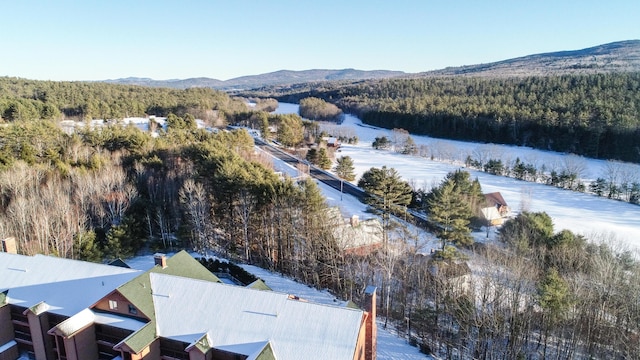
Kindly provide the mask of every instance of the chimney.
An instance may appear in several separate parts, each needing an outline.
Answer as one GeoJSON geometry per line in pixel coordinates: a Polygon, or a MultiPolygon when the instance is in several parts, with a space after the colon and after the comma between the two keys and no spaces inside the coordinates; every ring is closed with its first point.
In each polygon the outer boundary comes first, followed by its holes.
{"type": "Polygon", "coordinates": [[[350,223],[352,227],[357,227],[359,224],[359,219],[358,215],[352,215],[351,220],[350,218],[350,223]]]}
{"type": "Polygon", "coordinates": [[[376,301],[376,295],[377,288],[371,285],[366,287],[365,291],[364,306],[364,310],[366,311],[367,315],[365,327],[365,360],[376,360],[377,346],[377,336],[376,313],[377,306],[376,301]]]}
{"type": "Polygon", "coordinates": [[[15,254],[17,254],[17,246],[16,241],[14,237],[9,237],[7,238],[2,240],[2,243],[0,249],[3,252],[15,254]]]}
{"type": "Polygon", "coordinates": [[[154,253],[154,261],[155,265],[157,265],[163,268],[163,269],[167,267],[167,259],[165,254],[160,253],[156,253],[155,255],[154,253]]]}

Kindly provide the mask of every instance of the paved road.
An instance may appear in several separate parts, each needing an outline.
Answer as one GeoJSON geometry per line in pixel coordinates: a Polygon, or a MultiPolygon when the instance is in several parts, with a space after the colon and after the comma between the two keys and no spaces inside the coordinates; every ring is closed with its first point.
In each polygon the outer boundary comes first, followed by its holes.
{"type": "Polygon", "coordinates": [[[274,146],[272,146],[259,139],[255,139],[255,144],[265,151],[294,167],[298,167],[299,165],[308,166],[310,176],[339,191],[342,187],[342,192],[353,196],[362,201],[365,195],[364,191],[348,182],[343,181],[334,175],[308,163],[307,161],[300,159],[274,146]]]}
{"type": "MultiPolygon", "coordinates": [[[[310,164],[306,161],[298,158],[276,147],[266,143],[259,139],[255,138],[255,144],[265,151],[296,168],[301,164],[308,167],[310,176],[337,190],[342,188],[342,192],[355,197],[362,202],[366,193],[361,189],[348,182],[343,181],[334,175],[310,164]]],[[[433,231],[433,224],[430,224],[424,214],[412,209],[406,209],[409,216],[406,220],[410,221],[415,224],[425,229],[433,231]]]]}

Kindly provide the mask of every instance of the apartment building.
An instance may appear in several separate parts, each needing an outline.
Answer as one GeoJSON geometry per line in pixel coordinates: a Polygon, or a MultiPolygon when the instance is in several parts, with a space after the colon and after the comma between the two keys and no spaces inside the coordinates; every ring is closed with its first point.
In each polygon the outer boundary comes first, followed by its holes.
{"type": "Polygon", "coordinates": [[[291,295],[224,284],[185,251],[168,258],[160,253],[155,256],[156,264],[149,272],[40,255],[32,257],[0,252],[0,360],[16,360],[23,354],[39,360],[84,360],[187,359],[191,360],[300,359],[345,359],[354,360],[375,359],[375,287],[367,288],[367,303],[364,310],[310,303],[291,295]]]}

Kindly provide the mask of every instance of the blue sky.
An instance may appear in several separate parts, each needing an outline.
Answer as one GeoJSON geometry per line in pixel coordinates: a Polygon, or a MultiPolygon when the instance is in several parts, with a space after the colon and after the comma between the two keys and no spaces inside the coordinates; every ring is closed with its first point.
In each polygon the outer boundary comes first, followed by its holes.
{"type": "Polygon", "coordinates": [[[492,62],[536,53],[580,49],[605,43],[640,38],[640,1],[634,0],[562,0],[510,1],[488,0],[465,1],[405,0],[326,0],[322,1],[288,0],[189,0],[176,1],[116,0],[52,1],[16,0],[2,2],[0,30],[0,75],[42,80],[101,80],[133,76],[160,79],[207,77],[223,80],[240,76],[260,74],[285,69],[289,70],[354,68],[365,70],[381,69],[419,72],[454,66],[492,62]]]}

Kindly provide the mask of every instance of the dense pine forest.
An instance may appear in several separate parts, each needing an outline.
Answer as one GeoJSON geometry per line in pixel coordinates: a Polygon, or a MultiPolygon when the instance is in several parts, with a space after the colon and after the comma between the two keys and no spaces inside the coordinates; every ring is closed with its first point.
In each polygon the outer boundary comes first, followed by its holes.
{"type": "MultiPolygon", "coordinates": [[[[345,299],[358,299],[367,284],[375,284],[380,290],[380,311],[385,327],[394,328],[422,350],[451,358],[508,359],[572,358],[639,358],[640,267],[633,253],[617,248],[606,237],[589,240],[565,230],[557,232],[550,218],[544,213],[522,213],[502,226],[497,244],[474,244],[470,234],[476,220],[482,186],[463,171],[452,173],[428,192],[419,193],[390,169],[371,169],[363,182],[373,211],[382,215],[384,245],[366,254],[345,253],[334,229],[341,224],[331,217],[321,192],[313,180],[282,178],[273,171],[271,161],[255,150],[253,140],[245,130],[223,131],[223,124],[244,124],[265,130],[275,128],[273,136],[286,146],[296,147],[313,139],[321,145],[317,127],[295,115],[273,115],[258,109],[273,109],[273,101],[259,101],[252,110],[226,94],[206,89],[175,90],[88,83],[57,83],[5,78],[0,79],[0,237],[15,236],[20,254],[44,254],[101,262],[142,252],[173,251],[184,248],[203,253],[213,253],[238,262],[253,263],[284,274],[345,299]],[[419,246],[422,235],[393,217],[407,206],[423,209],[436,224],[443,247],[431,255],[419,246]],[[166,129],[150,127],[148,131],[117,122],[122,116],[167,115],[166,129]],[[77,127],[73,133],[63,132],[56,120],[71,118],[83,120],[98,118],[114,120],[100,127],[77,127]],[[196,128],[195,117],[220,125],[218,132],[196,128]]],[[[357,102],[355,89],[342,87],[341,106],[366,115],[366,101],[357,102]]],[[[389,82],[359,84],[364,90],[403,85],[406,94],[415,80],[396,80],[389,82]]],[[[340,159],[342,177],[349,178],[353,165],[344,157],[340,159]]],[[[446,83],[443,79],[417,80],[416,84],[446,83]]],[[[486,81],[467,79],[480,88],[486,81]]],[[[387,106],[403,102],[389,99],[387,106]]]]}
{"type": "Polygon", "coordinates": [[[182,117],[187,113],[202,119],[209,119],[215,115],[215,110],[238,111],[244,109],[244,104],[235,102],[224,93],[205,88],[193,88],[184,90],[108,84],[96,82],[70,82],[38,81],[6,77],[0,77],[0,118],[5,121],[44,119],[105,119],[105,120],[148,115],[165,116],[171,112],[182,117]]]}
{"type": "Polygon", "coordinates": [[[511,144],[569,153],[595,158],[640,162],[640,73],[605,74],[515,78],[472,78],[464,77],[397,79],[359,82],[355,84],[339,83],[327,83],[293,86],[287,89],[265,90],[254,94],[273,96],[283,101],[298,102],[301,97],[314,96],[334,103],[345,111],[356,114],[366,123],[391,129],[395,128],[404,129],[412,133],[436,137],[488,143],[511,144]]]}

